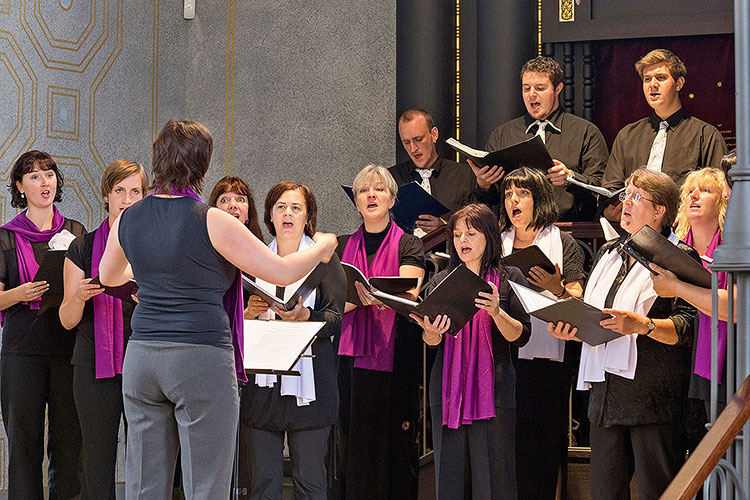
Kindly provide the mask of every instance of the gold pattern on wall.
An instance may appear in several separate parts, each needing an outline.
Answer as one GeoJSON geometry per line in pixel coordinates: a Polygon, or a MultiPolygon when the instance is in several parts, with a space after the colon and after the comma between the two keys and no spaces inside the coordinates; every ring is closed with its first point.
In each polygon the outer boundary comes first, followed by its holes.
{"type": "Polygon", "coordinates": [[[0,14],[10,14],[10,0],[0,0],[0,14]]]}
{"type": "MultiPolygon", "coordinates": [[[[75,27],[76,32],[65,35],[54,35],[50,26],[60,29],[69,27],[68,16],[63,19],[60,15],[67,13],[62,8],[51,10],[48,5],[43,9],[40,0],[21,0],[21,10],[20,15],[21,25],[42,61],[45,67],[81,73],[85,72],[88,66],[99,50],[109,42],[110,33],[109,26],[111,0],[90,0],[87,25],[75,27]],[[30,8],[29,2],[34,2],[30,8]]],[[[85,4],[81,3],[79,8],[84,8],[85,4]]],[[[76,17],[87,17],[80,15],[76,17]]]]}
{"type": "Polygon", "coordinates": [[[559,0],[559,22],[569,22],[574,21],[574,0],[559,0]]]}
{"type": "MultiPolygon", "coordinates": [[[[3,160],[0,173],[6,175],[5,180],[14,160],[34,142],[36,133],[36,112],[37,78],[30,65],[12,34],[6,31],[0,31],[0,82],[4,83],[2,97],[5,98],[13,95],[13,87],[16,91],[15,98],[11,97],[16,104],[16,116],[9,115],[5,117],[0,125],[0,156],[3,160]]],[[[9,110],[14,106],[10,105],[9,110]]]]}
{"type": "Polygon", "coordinates": [[[159,0],[154,0],[153,5],[153,10],[154,14],[153,21],[153,37],[152,60],[152,142],[155,140],[159,130],[158,115],[158,57],[159,35],[159,0]]]}
{"type": "Polygon", "coordinates": [[[226,107],[226,123],[225,146],[225,175],[233,175],[233,151],[234,129],[234,67],[235,57],[234,53],[235,35],[235,0],[227,0],[227,58],[226,81],[227,102],[226,107]]]}
{"type": "Polygon", "coordinates": [[[537,9],[537,56],[542,56],[542,0],[538,0],[537,9]]]}
{"type": "MultiPolygon", "coordinates": [[[[109,162],[103,159],[95,144],[95,123],[96,93],[107,74],[118,57],[122,49],[123,25],[123,8],[124,0],[117,0],[116,7],[117,11],[115,40],[115,44],[107,58],[103,66],[94,79],[90,86],[89,101],[89,148],[103,172],[109,162]]],[[[111,3],[107,0],[107,6],[111,3]]]]}
{"type": "Polygon", "coordinates": [[[104,210],[103,203],[99,195],[100,177],[98,171],[96,181],[82,158],[69,156],[55,155],[51,155],[62,172],[64,172],[64,180],[63,185],[65,200],[69,203],[71,190],[75,193],[77,199],[86,214],[86,221],[80,221],[88,228],[96,228],[104,217],[104,210]],[[74,171],[75,175],[71,175],[74,171]]]}
{"type": "Polygon", "coordinates": [[[79,137],[80,109],[80,91],[76,89],[66,88],[54,86],[47,87],[47,137],[60,139],[77,141],[79,137]]]}
{"type": "Polygon", "coordinates": [[[64,11],[68,11],[72,8],[73,0],[58,0],[58,2],[60,6],[64,11]],[[67,2],[67,8],[66,5],[65,5],[67,2]]]}

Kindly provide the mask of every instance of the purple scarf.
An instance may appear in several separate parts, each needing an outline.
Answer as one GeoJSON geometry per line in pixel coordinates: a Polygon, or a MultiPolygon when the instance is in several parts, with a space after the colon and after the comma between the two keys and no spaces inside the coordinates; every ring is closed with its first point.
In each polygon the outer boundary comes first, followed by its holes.
{"type": "MultiPolygon", "coordinates": [[[[94,312],[95,379],[110,378],[122,373],[122,369],[124,349],[124,330],[121,300],[105,293],[101,293],[91,299],[94,312]]],[[[91,276],[95,278],[99,273],[99,265],[105,249],[110,231],[109,218],[106,218],[95,231],[92,253],[91,276]]]]}
{"type": "MultiPolygon", "coordinates": [[[[53,205],[53,216],[52,225],[49,230],[40,230],[31,220],[27,218],[25,210],[1,227],[15,233],[17,261],[19,270],[20,284],[31,282],[39,268],[39,264],[36,261],[31,243],[36,243],[50,240],[53,236],[61,230],[65,219],[59,212],[57,207],[53,205]]],[[[40,309],[41,297],[31,301],[22,303],[35,310],[40,309]]],[[[1,311],[0,316],[0,322],[4,324],[5,311],[1,311]]]]}
{"type": "MultiPolygon", "coordinates": [[[[711,317],[699,311],[699,318],[698,335],[696,345],[694,373],[706,379],[711,380],[711,317]]],[[[727,326],[726,322],[718,320],[718,383],[721,383],[726,360],[727,326]]],[[[722,243],[721,232],[718,228],[706,250],[706,256],[712,257],[714,250],[722,243]]],[[[719,272],[717,276],[719,289],[727,289],[727,284],[726,272],[719,272]]],[[[687,244],[692,246],[693,242],[692,230],[690,228],[684,240],[687,244]]],[[[708,263],[702,260],[703,266],[708,269],[708,263]]]]}
{"type": "MultiPolygon", "coordinates": [[[[243,303],[241,271],[238,268],[237,275],[233,283],[223,297],[223,306],[229,318],[231,331],[231,336],[234,354],[236,374],[239,381],[246,382],[248,379],[244,367],[243,355],[244,353],[244,328],[243,303]]],[[[203,204],[203,200],[188,186],[178,189],[174,187],[171,191],[172,196],[183,196],[192,198],[203,204]]],[[[154,189],[150,194],[165,194],[160,190],[154,189]]]]}
{"type": "MultiPolygon", "coordinates": [[[[359,307],[343,315],[338,355],[355,356],[354,367],[392,373],[395,341],[395,324],[396,312],[388,308],[380,310],[375,306],[359,307]]],[[[399,276],[399,243],[404,231],[391,221],[389,230],[370,264],[368,265],[364,239],[363,225],[350,237],[344,250],[341,261],[354,265],[368,278],[375,276],[399,276]]]]}
{"type": "MultiPolygon", "coordinates": [[[[494,382],[494,359],[492,349],[492,328],[493,320],[485,310],[480,309],[456,337],[446,334],[443,357],[444,361],[442,387],[442,424],[455,429],[462,425],[469,425],[475,420],[485,420],[495,417],[494,382]]],[[[499,288],[500,276],[498,271],[490,269],[485,276],[486,280],[493,283],[499,288]]]]}

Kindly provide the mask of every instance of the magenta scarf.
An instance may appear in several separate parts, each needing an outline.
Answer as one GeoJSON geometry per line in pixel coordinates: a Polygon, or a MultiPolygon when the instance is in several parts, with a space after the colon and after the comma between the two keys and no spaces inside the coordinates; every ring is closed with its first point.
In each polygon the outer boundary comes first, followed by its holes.
{"type": "MultiPolygon", "coordinates": [[[[696,346],[694,373],[706,379],[711,380],[711,317],[699,311],[699,319],[698,334],[696,346]]],[[[727,328],[726,321],[718,320],[718,383],[721,383],[726,360],[727,328]]],[[[721,230],[717,229],[706,251],[706,257],[712,257],[715,249],[722,243],[721,230]]],[[[717,276],[719,289],[727,289],[727,284],[726,272],[719,272],[717,276]]],[[[692,246],[693,242],[692,228],[687,234],[684,240],[687,244],[692,246]]],[[[708,269],[708,263],[702,260],[703,266],[708,269]]]]}
{"type": "MultiPolygon", "coordinates": [[[[243,312],[244,308],[243,303],[241,271],[238,268],[237,275],[233,283],[223,297],[223,306],[229,318],[237,379],[246,383],[248,379],[244,367],[243,355],[244,353],[244,317],[243,312]]],[[[187,186],[179,189],[175,188],[171,189],[171,195],[176,196],[183,196],[192,198],[203,204],[203,201],[194,190],[187,186]]],[[[154,189],[150,194],[165,194],[160,190],[154,189]]]]}
{"type": "MultiPolygon", "coordinates": [[[[27,218],[25,210],[1,227],[15,233],[17,261],[19,270],[20,284],[31,282],[39,269],[39,265],[36,261],[31,243],[36,243],[50,240],[53,236],[61,230],[65,219],[59,212],[57,207],[53,205],[53,214],[52,227],[48,230],[40,230],[31,220],[27,218]]],[[[40,309],[41,297],[31,301],[22,303],[35,310],[40,309]]],[[[0,322],[4,323],[5,311],[1,311],[0,316],[0,322]]]]}
{"type": "MultiPolygon", "coordinates": [[[[392,373],[395,341],[395,326],[396,312],[388,308],[381,310],[374,306],[356,308],[343,316],[338,355],[355,356],[354,367],[392,373]]],[[[391,221],[390,228],[370,264],[368,265],[364,239],[364,229],[363,225],[350,237],[344,250],[341,261],[355,266],[368,278],[375,276],[399,276],[399,243],[404,231],[391,221]]]]}
{"type": "MultiPolygon", "coordinates": [[[[480,309],[456,337],[446,334],[443,355],[442,405],[442,424],[454,429],[462,425],[469,425],[475,420],[485,420],[495,417],[494,378],[494,359],[492,349],[492,328],[493,320],[485,310],[480,309]]],[[[497,270],[489,269],[485,277],[486,280],[500,287],[500,274],[497,270]]]]}
{"type": "MultiPolygon", "coordinates": [[[[94,312],[95,378],[110,378],[122,373],[122,369],[124,350],[124,330],[121,300],[105,293],[101,293],[91,299],[94,312]]],[[[96,277],[99,273],[99,265],[105,249],[110,231],[109,218],[106,218],[100,225],[95,232],[92,251],[91,276],[96,277]]]]}

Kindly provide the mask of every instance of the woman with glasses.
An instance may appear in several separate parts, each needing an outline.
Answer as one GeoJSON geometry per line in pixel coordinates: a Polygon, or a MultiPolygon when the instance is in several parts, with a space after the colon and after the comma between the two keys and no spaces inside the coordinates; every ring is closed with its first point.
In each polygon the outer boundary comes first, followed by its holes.
{"type": "MultiPolygon", "coordinates": [[[[636,474],[640,499],[658,499],[684,462],[686,447],[680,424],[686,407],[690,365],[690,344],[695,309],[683,300],[659,298],[653,288],[649,270],[625,254],[618,252],[618,241],[612,241],[601,248],[584,290],[584,301],[600,309],[611,317],[600,321],[601,326],[623,335],[617,339],[595,347],[583,343],[578,378],[578,390],[590,390],[588,415],[590,422],[592,500],[615,500],[629,497],[630,479],[636,474]]],[[[679,194],[674,182],[665,174],[638,168],[628,179],[622,197],[621,227],[631,235],[646,225],[658,231],[681,249],[698,260],[698,253],[677,238],[671,229],[679,203],[679,194]]],[[[559,339],[576,340],[577,329],[566,323],[548,324],[549,331],[559,339]]]]}
{"type": "MultiPolygon", "coordinates": [[[[567,449],[568,404],[572,377],[580,354],[580,346],[575,343],[567,343],[548,334],[545,322],[532,317],[530,342],[519,349],[516,365],[516,467],[519,499],[538,500],[555,500],[560,466],[566,463],[567,449]]],[[[539,170],[524,167],[513,171],[503,178],[500,189],[504,197],[500,219],[502,256],[536,245],[556,267],[552,275],[539,266],[531,267],[526,279],[532,284],[542,289],[547,296],[556,298],[581,297],[584,273],[578,246],[571,235],[561,231],[554,224],[558,217],[558,209],[551,184],[539,170]]]]}

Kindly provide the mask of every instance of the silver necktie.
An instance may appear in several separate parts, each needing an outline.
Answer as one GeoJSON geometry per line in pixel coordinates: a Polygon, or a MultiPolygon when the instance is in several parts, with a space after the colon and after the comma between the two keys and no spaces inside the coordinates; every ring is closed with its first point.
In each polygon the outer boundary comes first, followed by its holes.
{"type": "Polygon", "coordinates": [[[549,122],[546,120],[541,121],[537,120],[537,130],[535,135],[541,137],[542,141],[546,144],[546,139],[545,128],[549,122]]]}
{"type": "Polygon", "coordinates": [[[427,192],[427,193],[431,194],[431,190],[430,179],[433,173],[433,169],[428,169],[418,168],[417,171],[420,176],[421,176],[422,180],[420,184],[427,192]]]}
{"type": "Polygon", "coordinates": [[[669,125],[667,121],[661,121],[659,125],[659,129],[652,144],[647,165],[648,170],[660,172],[661,171],[667,139],[667,129],[669,125]]]}

